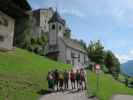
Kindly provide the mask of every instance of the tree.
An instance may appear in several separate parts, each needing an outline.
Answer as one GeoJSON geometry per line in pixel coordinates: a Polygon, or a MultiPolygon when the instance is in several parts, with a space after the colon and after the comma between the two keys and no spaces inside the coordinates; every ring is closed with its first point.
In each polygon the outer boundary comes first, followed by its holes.
{"type": "Polygon", "coordinates": [[[84,50],[85,49],[86,51],[87,47],[86,43],[82,40],[81,40],[78,42],[82,45],[80,46],[83,46],[84,50]]]}
{"type": "Polygon", "coordinates": [[[87,52],[88,56],[92,62],[94,62],[98,64],[103,64],[104,58],[104,48],[100,42],[99,40],[95,42],[91,41],[90,42],[90,43],[87,48],[87,52]]]}
{"type": "Polygon", "coordinates": [[[29,50],[37,54],[41,55],[45,55],[46,51],[46,48],[48,41],[47,33],[44,33],[41,37],[37,37],[31,38],[30,43],[32,44],[28,45],[28,50],[29,50]]]}
{"type": "Polygon", "coordinates": [[[27,47],[28,49],[28,45],[30,45],[31,34],[32,36],[31,31],[32,19],[30,15],[29,16],[21,18],[18,18],[15,23],[16,26],[15,27],[14,45],[18,47],[26,49],[27,47]]]}
{"type": "Polygon", "coordinates": [[[47,38],[48,34],[46,33],[42,33],[42,36],[38,37],[33,37],[32,34],[32,16],[30,15],[28,16],[23,18],[17,19],[15,25],[16,23],[15,34],[14,45],[21,48],[26,49],[30,51],[37,53],[35,54],[44,55],[46,52],[46,48],[48,41],[48,36],[47,38]]]}
{"type": "Polygon", "coordinates": [[[109,51],[105,51],[103,46],[100,42],[99,40],[95,42],[91,41],[86,50],[87,50],[87,52],[89,59],[93,62],[97,64],[100,64],[102,69],[104,72],[112,74],[117,80],[117,76],[118,77],[120,70],[120,63],[116,56],[112,53],[114,52],[109,51]]]}
{"type": "Polygon", "coordinates": [[[71,33],[69,32],[65,32],[64,35],[65,38],[70,38],[71,37],[71,33]]]}
{"type": "Polygon", "coordinates": [[[108,51],[106,52],[105,53],[105,57],[104,61],[105,65],[108,69],[109,73],[111,74],[116,78],[117,78],[120,71],[120,62],[119,61],[113,53],[114,52],[108,51]]]}

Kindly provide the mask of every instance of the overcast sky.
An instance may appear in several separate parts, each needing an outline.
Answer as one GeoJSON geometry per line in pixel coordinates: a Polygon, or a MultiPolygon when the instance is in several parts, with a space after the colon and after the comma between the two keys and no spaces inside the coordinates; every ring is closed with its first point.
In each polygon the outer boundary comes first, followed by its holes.
{"type": "Polygon", "coordinates": [[[108,49],[114,52],[120,60],[121,62],[122,63],[127,61],[133,59],[133,0],[28,0],[31,5],[33,9],[44,8],[50,7],[51,6],[55,8],[56,6],[60,13],[63,18],[67,21],[67,25],[71,28],[72,32],[72,36],[73,38],[82,39],[88,44],[90,40],[101,40],[102,44],[104,45],[105,49],[108,49]]]}

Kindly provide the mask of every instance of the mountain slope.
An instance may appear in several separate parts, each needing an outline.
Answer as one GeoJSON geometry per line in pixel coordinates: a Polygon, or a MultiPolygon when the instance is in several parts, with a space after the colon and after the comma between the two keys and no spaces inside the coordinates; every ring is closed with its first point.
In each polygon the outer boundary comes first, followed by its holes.
{"type": "Polygon", "coordinates": [[[133,78],[133,60],[131,60],[121,65],[121,69],[123,73],[129,76],[132,76],[133,78]]]}
{"type": "Polygon", "coordinates": [[[34,54],[24,50],[20,49],[17,48],[16,51],[9,53],[4,53],[0,52],[0,100],[37,100],[37,99],[39,95],[40,94],[36,93],[42,89],[45,89],[47,86],[46,76],[48,71],[53,69],[58,68],[61,70],[67,69],[70,68],[70,65],[68,65],[61,63],[56,62],[51,60],[34,54]]]}

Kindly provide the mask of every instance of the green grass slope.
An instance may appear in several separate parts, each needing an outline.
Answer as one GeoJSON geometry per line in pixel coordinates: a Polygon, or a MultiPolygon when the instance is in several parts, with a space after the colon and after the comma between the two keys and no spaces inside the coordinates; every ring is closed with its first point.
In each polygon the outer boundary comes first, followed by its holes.
{"type": "Polygon", "coordinates": [[[61,70],[68,69],[70,68],[70,65],[68,65],[61,63],[56,62],[51,60],[34,54],[24,50],[20,49],[17,48],[16,51],[15,51],[11,53],[4,53],[0,52],[0,100],[38,100],[36,99],[40,96],[39,95],[37,92],[42,89],[46,89],[47,88],[47,84],[46,77],[48,71],[53,69],[57,68],[61,70]]]}
{"type": "Polygon", "coordinates": [[[98,92],[96,89],[96,74],[91,72],[88,72],[88,93],[89,95],[93,94],[94,96],[94,94],[98,96],[97,97],[101,100],[111,100],[112,96],[116,94],[124,94],[133,95],[133,89],[131,88],[125,87],[125,85],[118,82],[119,81],[114,80],[112,76],[110,75],[105,74],[101,73],[100,76],[100,88],[98,92]]]}

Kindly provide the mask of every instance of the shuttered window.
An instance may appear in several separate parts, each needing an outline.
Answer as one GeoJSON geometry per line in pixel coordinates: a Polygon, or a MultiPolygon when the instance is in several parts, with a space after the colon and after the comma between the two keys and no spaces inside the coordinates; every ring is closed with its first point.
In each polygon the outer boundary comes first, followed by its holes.
{"type": "Polygon", "coordinates": [[[4,36],[0,35],[0,42],[3,42],[4,40],[4,36]]]}

